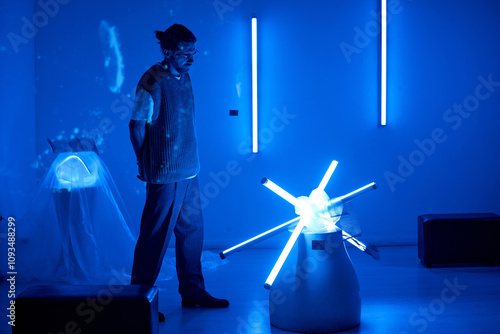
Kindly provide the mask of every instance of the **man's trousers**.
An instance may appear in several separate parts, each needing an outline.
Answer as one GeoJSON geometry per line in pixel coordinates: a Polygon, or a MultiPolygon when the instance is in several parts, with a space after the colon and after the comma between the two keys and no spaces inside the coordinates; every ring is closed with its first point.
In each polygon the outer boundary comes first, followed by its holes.
{"type": "Polygon", "coordinates": [[[154,285],[159,273],[164,256],[173,231],[176,238],[175,246],[177,275],[179,282],[179,292],[183,298],[191,298],[203,294],[205,290],[201,267],[201,256],[203,244],[203,221],[200,203],[200,194],[198,182],[199,178],[195,177],[178,182],[165,184],[155,184],[147,183],[147,190],[146,201],[141,221],[140,233],[135,249],[131,283],[154,285]]]}

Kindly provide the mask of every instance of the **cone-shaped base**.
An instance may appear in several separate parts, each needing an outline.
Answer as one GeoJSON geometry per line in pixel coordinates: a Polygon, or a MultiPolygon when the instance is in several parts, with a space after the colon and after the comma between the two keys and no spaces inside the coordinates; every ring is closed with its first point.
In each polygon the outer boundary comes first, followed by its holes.
{"type": "Polygon", "coordinates": [[[343,331],[354,327],[360,324],[361,304],[359,293],[359,284],[356,273],[348,256],[342,238],[342,231],[326,233],[302,233],[276,279],[270,290],[270,321],[273,326],[289,331],[314,333],[343,331]]]}

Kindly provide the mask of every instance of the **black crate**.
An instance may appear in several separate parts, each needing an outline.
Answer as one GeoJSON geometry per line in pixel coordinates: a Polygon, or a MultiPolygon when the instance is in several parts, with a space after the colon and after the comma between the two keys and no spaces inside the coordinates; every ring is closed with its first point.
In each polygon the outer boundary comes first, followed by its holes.
{"type": "Polygon", "coordinates": [[[492,213],[470,213],[466,214],[429,214],[418,216],[418,255],[422,263],[429,267],[433,265],[444,265],[463,264],[467,265],[476,264],[485,264],[494,265],[500,263],[500,216],[492,213]]]}
{"type": "Polygon", "coordinates": [[[81,285],[77,286],[65,285],[41,285],[31,287],[22,292],[15,300],[15,324],[12,328],[12,334],[50,334],[70,333],[109,334],[116,333],[145,334],[158,333],[158,287],[143,285],[81,285]]]}

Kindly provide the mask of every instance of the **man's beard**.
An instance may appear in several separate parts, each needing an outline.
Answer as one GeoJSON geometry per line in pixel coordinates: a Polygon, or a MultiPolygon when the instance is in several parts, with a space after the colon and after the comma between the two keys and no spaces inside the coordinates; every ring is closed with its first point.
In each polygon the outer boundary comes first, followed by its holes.
{"type": "Polygon", "coordinates": [[[193,62],[187,62],[181,67],[176,67],[177,72],[179,72],[181,74],[188,72],[190,70],[192,63],[193,62]]]}

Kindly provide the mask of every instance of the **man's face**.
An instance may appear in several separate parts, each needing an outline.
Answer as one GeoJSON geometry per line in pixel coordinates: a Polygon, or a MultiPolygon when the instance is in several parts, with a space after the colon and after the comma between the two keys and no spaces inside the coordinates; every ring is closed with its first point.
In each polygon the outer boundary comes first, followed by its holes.
{"type": "Polygon", "coordinates": [[[194,43],[179,43],[177,51],[171,52],[170,62],[177,72],[181,73],[180,74],[188,72],[190,68],[193,63],[194,56],[197,52],[194,43]]]}

